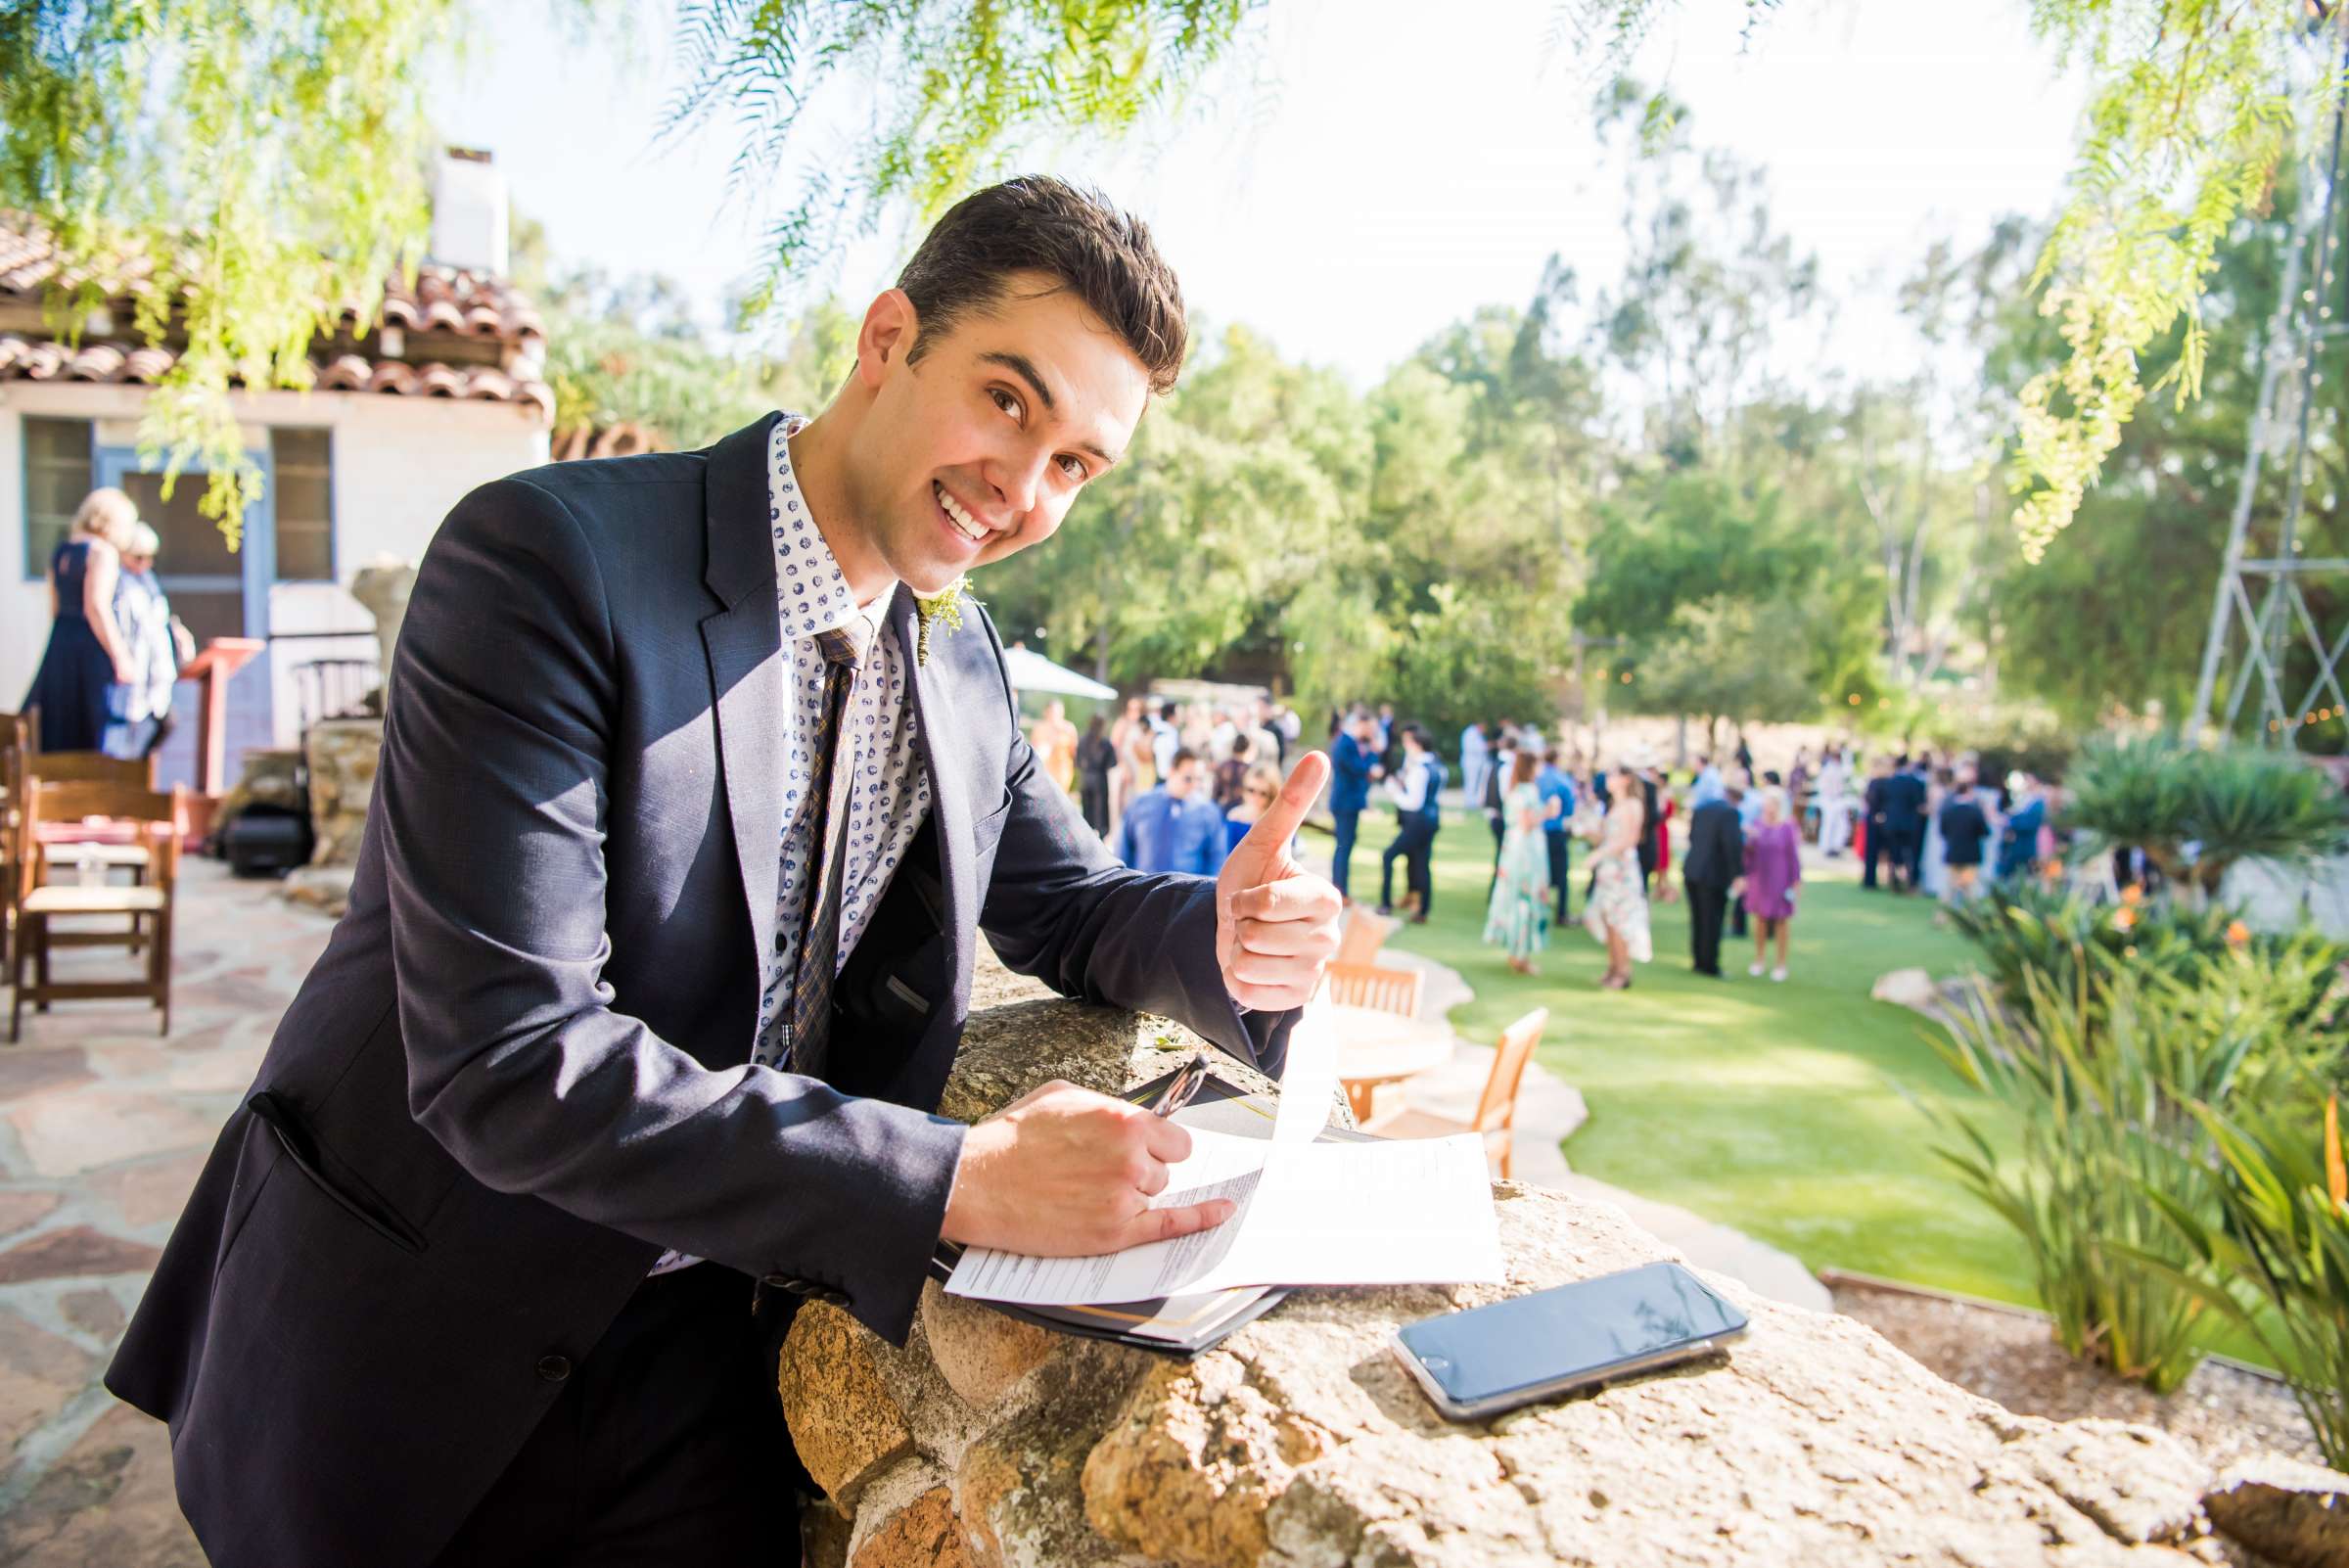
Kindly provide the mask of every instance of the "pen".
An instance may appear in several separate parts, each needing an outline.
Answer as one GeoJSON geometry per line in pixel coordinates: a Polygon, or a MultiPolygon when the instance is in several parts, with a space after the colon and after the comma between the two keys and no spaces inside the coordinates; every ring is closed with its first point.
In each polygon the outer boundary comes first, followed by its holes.
{"type": "Polygon", "coordinates": [[[1161,1118],[1170,1117],[1188,1103],[1203,1084],[1207,1076],[1207,1067],[1203,1051],[1195,1048],[1190,1059],[1174,1076],[1161,1092],[1151,1108],[1154,1115],[1161,1118]]]}

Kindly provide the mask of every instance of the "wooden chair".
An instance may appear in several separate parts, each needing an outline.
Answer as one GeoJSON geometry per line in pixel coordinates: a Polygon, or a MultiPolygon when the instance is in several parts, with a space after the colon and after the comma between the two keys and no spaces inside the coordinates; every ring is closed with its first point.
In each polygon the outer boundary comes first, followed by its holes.
{"type": "MultiPolygon", "coordinates": [[[[24,790],[24,836],[30,848],[18,868],[12,896],[19,937],[10,965],[13,987],[10,1017],[10,1041],[21,1038],[21,1014],[27,1000],[44,1012],[54,1000],[148,997],[161,1009],[160,1033],[168,1034],[172,909],[179,847],[189,803],[184,785],[163,794],[125,784],[82,781],[55,782],[33,778],[24,790]],[[76,822],[93,815],[132,824],[150,851],[147,882],[139,886],[96,886],[43,881],[47,852],[38,832],[44,822],[76,822]],[[50,950],[87,933],[57,933],[51,927],[56,918],[87,915],[127,915],[144,950],[144,979],[56,982],[51,977],[50,950]]],[[[120,941],[107,933],[99,941],[120,941]]]]}
{"type": "Polygon", "coordinates": [[[1374,963],[1378,951],[1400,922],[1377,914],[1359,904],[1350,904],[1346,909],[1342,924],[1341,942],[1333,960],[1337,964],[1352,966],[1368,966],[1374,963]]]}
{"type": "Polygon", "coordinates": [[[1473,1119],[1466,1122],[1405,1105],[1364,1125],[1362,1130],[1382,1137],[1430,1137],[1475,1132],[1483,1134],[1489,1157],[1497,1153],[1500,1177],[1510,1179],[1512,1170],[1513,1118],[1521,1080],[1548,1019],[1547,1008],[1538,1008],[1513,1024],[1500,1036],[1492,1071],[1480,1096],[1473,1119]]]}
{"type": "MultiPolygon", "coordinates": [[[[150,856],[146,837],[135,823],[111,821],[45,821],[38,831],[39,846],[51,867],[65,861],[97,865],[108,878],[115,871],[128,871],[134,886],[145,881],[150,856]]],[[[33,782],[85,782],[116,784],[144,791],[152,788],[153,763],[148,760],[126,760],[87,751],[43,753],[27,758],[26,777],[33,782]]],[[[52,945],[79,946],[121,945],[136,953],[143,945],[140,924],[135,920],[117,932],[77,931],[57,936],[52,945]]]]}
{"type": "Polygon", "coordinates": [[[1425,978],[1423,970],[1384,968],[1366,964],[1332,962],[1327,969],[1329,1000],[1336,1003],[1361,1007],[1413,1019],[1418,1017],[1425,978]]]}

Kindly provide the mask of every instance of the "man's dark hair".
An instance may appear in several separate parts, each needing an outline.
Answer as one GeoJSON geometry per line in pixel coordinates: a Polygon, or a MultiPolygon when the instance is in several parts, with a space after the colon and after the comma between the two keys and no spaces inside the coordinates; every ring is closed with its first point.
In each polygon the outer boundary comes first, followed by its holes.
{"type": "Polygon", "coordinates": [[[1251,742],[1247,733],[1241,732],[1232,737],[1231,754],[1233,758],[1245,757],[1251,749],[1251,742]]]}
{"type": "Polygon", "coordinates": [[[1188,343],[1185,309],[1177,280],[1140,220],[1112,207],[1103,197],[1048,176],[1021,176],[977,192],[956,204],[935,224],[897,280],[918,313],[919,332],[905,361],[916,364],[934,342],[970,315],[990,313],[1003,299],[1013,273],[1044,274],[1071,293],[1114,332],[1144,367],[1153,392],[1170,392],[1179,375],[1188,343]]]}
{"type": "Polygon", "coordinates": [[[1170,774],[1186,762],[1198,763],[1199,760],[1198,754],[1187,747],[1178,747],[1172,755],[1168,770],[1170,774]]]}
{"type": "Polygon", "coordinates": [[[1416,721],[1404,724],[1402,733],[1421,750],[1433,750],[1432,736],[1416,721]]]}

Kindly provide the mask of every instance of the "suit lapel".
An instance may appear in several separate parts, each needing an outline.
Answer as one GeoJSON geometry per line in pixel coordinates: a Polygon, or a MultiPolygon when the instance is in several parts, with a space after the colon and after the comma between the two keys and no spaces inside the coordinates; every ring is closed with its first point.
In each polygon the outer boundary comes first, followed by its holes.
{"type": "Polygon", "coordinates": [[[744,895],[758,956],[762,966],[773,949],[782,821],[780,751],[786,700],[772,545],[764,518],[769,509],[766,455],[774,414],[712,447],[706,483],[707,585],[724,607],[700,623],[712,682],[720,767],[744,895]]]}

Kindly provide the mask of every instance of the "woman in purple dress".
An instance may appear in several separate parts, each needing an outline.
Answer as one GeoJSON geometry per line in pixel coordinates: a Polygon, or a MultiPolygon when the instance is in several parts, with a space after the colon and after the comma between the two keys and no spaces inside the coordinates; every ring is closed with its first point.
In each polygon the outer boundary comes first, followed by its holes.
{"type": "Polygon", "coordinates": [[[1745,875],[1730,891],[1732,899],[1742,891],[1748,912],[1753,917],[1756,956],[1748,974],[1758,978],[1765,973],[1767,945],[1774,935],[1776,945],[1776,966],[1769,971],[1774,983],[1787,980],[1789,927],[1795,912],[1795,895],[1801,879],[1798,831],[1788,819],[1784,792],[1773,787],[1764,792],[1760,822],[1747,838],[1744,854],[1745,875]]]}

